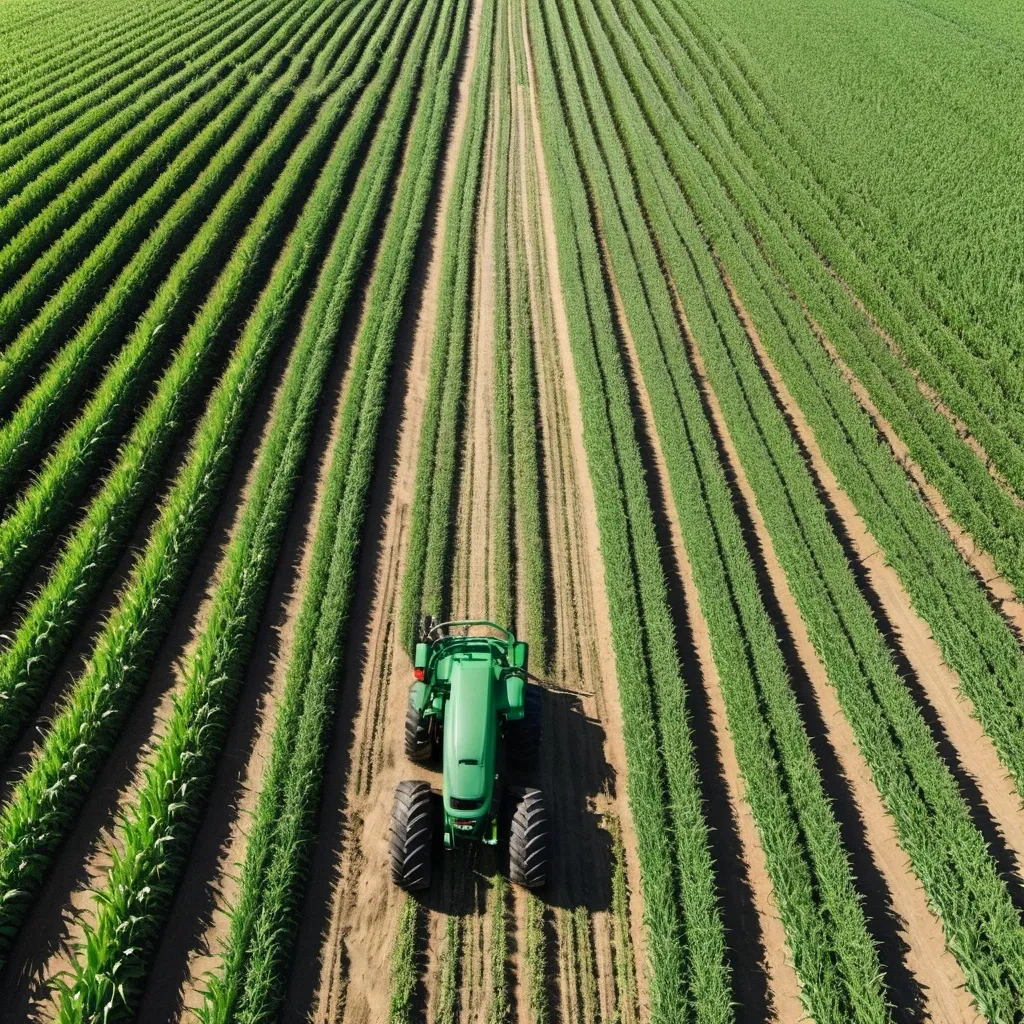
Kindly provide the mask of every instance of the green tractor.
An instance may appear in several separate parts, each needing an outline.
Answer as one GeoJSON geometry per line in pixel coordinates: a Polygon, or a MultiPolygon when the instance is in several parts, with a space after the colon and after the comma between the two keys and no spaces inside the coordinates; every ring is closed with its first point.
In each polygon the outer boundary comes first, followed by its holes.
{"type": "Polygon", "coordinates": [[[440,813],[429,782],[404,780],[396,788],[390,827],[391,872],[394,882],[409,891],[430,886],[435,833],[440,824],[445,850],[473,841],[496,847],[500,834],[508,838],[510,880],[533,889],[546,884],[549,858],[549,824],[542,795],[539,789],[508,785],[505,779],[535,772],[541,739],[541,704],[539,688],[528,682],[528,646],[503,627],[481,620],[439,623],[427,616],[414,653],[415,682],[411,685],[405,728],[405,753],[413,762],[426,763],[441,758],[443,780],[440,813]],[[469,632],[483,628],[501,636],[469,632]]]}

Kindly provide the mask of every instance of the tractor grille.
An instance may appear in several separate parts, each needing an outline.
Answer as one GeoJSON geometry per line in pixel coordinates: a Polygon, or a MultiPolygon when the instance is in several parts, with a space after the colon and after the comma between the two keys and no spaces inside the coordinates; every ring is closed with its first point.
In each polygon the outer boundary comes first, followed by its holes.
{"type": "Polygon", "coordinates": [[[453,810],[476,810],[483,806],[483,798],[470,800],[451,797],[449,801],[450,805],[453,810]]]}

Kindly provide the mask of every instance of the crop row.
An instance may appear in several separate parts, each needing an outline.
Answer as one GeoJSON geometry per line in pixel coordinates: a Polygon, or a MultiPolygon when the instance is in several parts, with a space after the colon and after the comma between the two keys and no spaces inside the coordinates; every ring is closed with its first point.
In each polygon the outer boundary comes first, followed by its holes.
{"type": "Polygon", "coordinates": [[[674,140],[659,109],[648,114],[649,133],[636,97],[656,95],[657,87],[647,74],[645,58],[627,45],[627,34],[615,11],[602,2],[590,25],[590,45],[612,99],[619,131],[631,153],[631,167],[664,259],[681,294],[687,296],[689,321],[743,464],[816,649],[826,668],[884,799],[896,822],[902,843],[944,925],[948,939],[967,975],[969,987],[985,1012],[1002,1020],[1020,1000],[1022,980],[1018,972],[1024,935],[1012,899],[918,708],[897,672],[867,602],[858,587],[791,433],[763,378],[690,207],[699,186],[684,196],[678,184],[689,140],[674,140]],[[652,129],[658,123],[666,153],[680,160],[675,174],[659,155],[652,129]],[[609,25],[618,38],[620,57],[601,37],[609,25]],[[629,77],[635,97],[623,86],[629,77]]]}
{"type": "Polygon", "coordinates": [[[624,368],[617,347],[599,245],[590,216],[588,195],[565,116],[576,121],[580,113],[574,74],[554,62],[565,49],[561,32],[548,26],[537,2],[529,4],[529,22],[544,149],[558,240],[558,261],[575,376],[578,380],[588,465],[595,492],[629,767],[628,790],[637,836],[651,968],[652,1020],[732,1020],[731,989],[707,826],[704,817],[679,665],[667,604],[664,579],[624,368]]]}
{"type": "Polygon", "coordinates": [[[164,28],[168,18],[180,13],[180,5],[170,3],[134,4],[130,13],[107,4],[102,13],[84,10],[84,5],[46,5],[45,11],[34,18],[24,9],[19,9],[3,28],[7,43],[0,78],[4,103],[0,110],[0,124],[18,116],[35,104],[37,96],[45,98],[60,87],[59,83],[67,76],[84,75],[109,56],[112,62],[123,52],[123,44],[144,45],[164,28]]]}
{"type": "MultiPolygon", "coordinates": [[[[269,361],[282,341],[298,303],[331,240],[335,210],[351,188],[351,177],[384,96],[390,89],[401,62],[401,40],[387,38],[388,19],[380,22],[377,39],[387,39],[379,70],[343,129],[331,114],[344,105],[338,92],[330,99],[314,130],[302,141],[272,193],[289,192],[297,179],[316,184],[291,234],[291,240],[248,323],[200,423],[187,458],[113,613],[96,641],[87,666],[43,740],[41,748],[0,816],[0,875],[5,895],[0,907],[5,939],[9,942],[61,840],[69,830],[146,677],[219,504],[252,406],[263,386],[269,361]]],[[[76,596],[85,589],[106,549],[105,518],[90,523],[90,534],[72,540],[72,550],[81,555],[91,543],[94,555],[78,564],[78,577],[58,580],[70,586],[59,611],[74,619],[76,596]]],[[[107,482],[107,498],[117,510],[117,497],[138,483],[132,472],[144,459],[145,445],[124,448],[123,461],[107,482]]],[[[229,292],[253,261],[245,246],[237,250],[223,272],[224,288],[214,290],[214,299],[229,292]]],[[[216,301],[198,319],[192,330],[199,336],[216,326],[220,310],[216,301]]],[[[373,45],[362,54],[365,62],[376,64],[373,45]]],[[[171,401],[179,388],[174,386],[167,396],[171,401]]],[[[47,642],[45,630],[36,640],[47,642]]],[[[187,378],[188,366],[178,371],[187,378]]],[[[160,442],[156,432],[149,443],[160,442]]]]}
{"type": "MultiPolygon", "coordinates": [[[[394,198],[367,298],[366,315],[359,332],[314,542],[311,566],[296,629],[296,640],[273,733],[271,757],[262,784],[242,870],[238,901],[232,911],[229,937],[219,968],[214,972],[202,1014],[207,1021],[264,1021],[273,1019],[280,1003],[315,832],[316,815],[320,803],[325,752],[331,734],[345,650],[344,639],[353,597],[363,521],[376,459],[377,439],[389,389],[393,351],[442,147],[456,69],[466,33],[468,4],[444,0],[434,26],[436,4],[421,22],[413,45],[417,51],[431,38],[420,82],[404,83],[402,94],[419,100],[406,147],[404,171],[394,198]]],[[[385,130],[398,131],[398,125],[388,121],[385,130]]]]}
{"type": "MultiPolygon", "coordinates": [[[[508,180],[508,282],[511,410],[510,445],[513,454],[512,495],[515,511],[516,571],[516,592],[521,593],[532,654],[536,665],[547,668],[551,654],[551,639],[547,625],[545,582],[547,575],[547,551],[544,540],[542,475],[539,464],[539,417],[525,226],[528,213],[524,190],[527,179],[535,182],[536,166],[521,156],[525,151],[525,124],[514,117],[514,105],[509,95],[511,127],[508,180]]],[[[509,66],[511,93],[526,88],[525,66],[517,61],[515,67],[509,66]]],[[[510,0],[506,14],[513,25],[518,24],[512,17],[510,0]]]]}
{"type": "MultiPolygon", "coordinates": [[[[117,76],[125,87],[132,79],[119,76],[133,64],[145,58],[166,31],[202,18],[210,5],[206,2],[187,5],[170,5],[162,12],[151,12],[124,17],[117,45],[106,51],[101,47],[84,46],[76,56],[68,53],[61,65],[25,84],[22,89],[10,91],[10,103],[0,117],[0,144],[5,144],[55,111],[65,108],[65,124],[85,108],[84,97],[108,94],[104,86],[117,76]],[[76,104],[78,111],[66,112],[76,104]]],[[[90,33],[85,29],[81,34],[87,39],[90,33]]]]}
{"type": "MultiPolygon", "coordinates": [[[[225,557],[224,566],[208,618],[164,734],[153,753],[144,785],[118,832],[105,887],[97,896],[95,924],[86,928],[86,942],[76,962],[76,978],[63,995],[62,1020],[86,1019],[113,999],[122,1013],[131,1011],[134,993],[125,993],[120,979],[130,979],[135,986],[145,977],[148,960],[170,912],[175,890],[197,828],[242,684],[282,544],[284,528],[308,453],[330,366],[339,355],[340,324],[351,301],[372,236],[394,178],[399,142],[408,113],[399,100],[390,104],[383,121],[394,128],[378,133],[348,204],[306,315],[260,454],[242,519],[225,557]]],[[[421,8],[414,3],[405,9],[394,31],[396,41],[406,37],[421,8]]],[[[405,94],[401,77],[395,89],[399,98],[405,94]]],[[[416,69],[407,63],[402,75],[408,78],[416,69]]],[[[254,322],[250,330],[266,330],[266,325],[254,322]]]]}
{"type": "MultiPolygon", "coordinates": [[[[902,142],[880,166],[863,174],[861,188],[853,189],[837,169],[843,161],[823,161],[811,135],[766,86],[769,75],[720,32],[711,9],[680,5],[697,44],[721,67],[739,101],[755,113],[750,153],[772,188],[785,197],[792,216],[821,254],[840,272],[898,339],[900,348],[959,413],[983,430],[998,424],[1016,443],[1016,453],[1005,443],[996,460],[1014,455],[1018,469],[1024,465],[1019,452],[1024,420],[1015,399],[1023,382],[1013,336],[1021,324],[1012,279],[1006,277],[1007,251],[998,220],[992,224],[993,194],[1011,187],[998,160],[985,160],[984,173],[970,172],[958,185],[952,184],[972,157],[969,152],[951,152],[959,140],[961,150],[1012,129],[1011,105],[981,102],[971,92],[992,86],[973,71],[993,41],[976,37],[968,42],[938,23],[932,24],[922,63],[939,60],[951,89],[961,94],[970,113],[957,121],[976,126],[965,139],[955,140],[956,128],[944,119],[946,105],[920,90],[921,78],[915,74],[895,82],[890,61],[879,61],[870,85],[885,103],[894,88],[915,107],[915,118],[904,121],[902,142]],[[944,215],[930,217],[926,229],[907,234],[906,197],[923,185],[944,215]],[[898,165],[921,142],[936,151],[936,160],[914,160],[910,167],[898,165]],[[756,138],[759,134],[772,139],[768,148],[756,138]],[[985,131],[976,129],[978,117],[986,119],[985,131]],[[969,78],[956,83],[968,68],[969,78]]],[[[858,130],[855,103],[835,108],[840,115],[833,139],[838,156],[850,141],[849,130],[858,130]]],[[[857,53],[843,52],[834,65],[821,68],[823,84],[837,68],[857,63],[857,53]]],[[[887,48],[909,27],[897,16],[880,42],[887,48]]],[[[849,28],[840,21],[835,25],[837,39],[849,28]]],[[[800,60],[801,39],[797,36],[795,59],[800,60]]]]}
{"type": "MultiPolygon", "coordinates": [[[[684,361],[685,350],[659,260],[635,196],[632,171],[616,132],[593,55],[578,53],[588,40],[570,4],[564,6],[565,28],[557,11],[548,8],[549,24],[561,29],[560,71],[581,160],[594,195],[617,286],[651,406],[711,642],[739,762],[760,832],[779,907],[809,1009],[821,1021],[857,1014],[859,1019],[886,1019],[885,1003],[879,984],[880,966],[867,929],[836,819],[829,804],[771,624],[759,594],[754,569],[744,544],[709,423],[704,415],[697,386],[684,361]]],[[[701,999],[694,997],[696,1012],[702,1013],[701,999]]]]}
{"type": "MultiPolygon", "coordinates": [[[[488,598],[497,622],[510,624],[514,622],[513,602],[516,591],[516,558],[519,547],[515,540],[514,471],[516,462],[512,447],[512,410],[514,395],[511,389],[511,357],[510,282],[508,255],[511,126],[509,81],[510,67],[507,8],[497,1],[495,56],[493,60],[493,124],[491,130],[491,158],[494,163],[493,194],[494,213],[493,246],[494,273],[493,354],[493,434],[488,440],[495,464],[496,490],[492,509],[493,529],[493,571],[488,571],[488,598]]],[[[478,219],[486,224],[485,216],[478,219]]]]}
{"type": "MultiPolygon", "coordinates": [[[[252,18],[262,6],[254,0],[240,8],[223,11],[183,31],[169,32],[166,44],[159,51],[167,60],[152,59],[150,68],[140,68],[130,87],[121,95],[89,107],[82,117],[57,131],[50,121],[61,116],[60,111],[0,148],[0,200],[3,204],[0,237],[4,243],[65,184],[90,168],[126,132],[145,119],[176,92],[191,76],[190,61],[205,65],[205,55],[252,18]]],[[[122,168],[128,162],[122,153],[122,168]]],[[[158,118],[149,123],[156,129],[158,118]]]]}
{"type": "MultiPolygon", "coordinates": [[[[322,7],[323,24],[311,12],[308,25],[295,32],[289,44],[238,97],[251,104],[236,132],[215,149],[223,125],[214,120],[194,140],[199,154],[213,157],[188,190],[179,195],[151,235],[144,235],[150,207],[162,205],[178,191],[176,172],[182,169],[176,160],[76,270],[0,362],[0,388],[18,389],[43,350],[61,340],[80,310],[95,302],[89,318],[71,338],[0,430],[0,485],[13,497],[18,483],[77,410],[78,400],[102,369],[105,381],[44,466],[44,477],[70,446],[103,457],[103,436],[114,438],[125,425],[102,392],[115,379],[128,377],[138,396],[165,363],[177,334],[185,329],[190,304],[199,305],[210,276],[244,229],[298,140],[307,129],[324,94],[322,74],[307,61],[291,61],[298,52],[335,58],[346,37],[335,29],[348,9],[322,7]],[[105,260],[117,261],[120,237],[133,234],[146,239],[104,295],[105,260]],[[99,409],[103,433],[95,437],[96,416],[99,409]],[[103,366],[112,354],[117,356],[112,367],[103,366]],[[148,307],[149,288],[157,292],[148,307]],[[128,342],[117,351],[126,332],[128,342]]],[[[198,153],[191,145],[181,157],[189,163],[198,153]]],[[[354,54],[330,78],[350,70],[354,54]]],[[[29,501],[42,482],[38,480],[21,502],[29,501]]],[[[70,494],[70,480],[62,475],[66,494],[70,494]]]]}
{"type": "MultiPolygon", "coordinates": [[[[714,187],[703,206],[705,226],[722,250],[740,253],[728,262],[758,318],[764,342],[814,428],[832,468],[900,576],[917,610],[928,621],[948,663],[959,673],[962,692],[968,695],[1019,787],[1024,785],[1024,721],[1019,710],[1024,692],[1024,660],[1019,643],[970,572],[942,527],[932,518],[864,414],[804,320],[801,309],[783,292],[747,233],[738,227],[737,213],[719,186],[716,204],[714,187]]],[[[744,198],[743,181],[730,171],[707,138],[708,168],[715,168],[731,197],[744,198]]],[[[761,246],[772,258],[785,259],[785,243],[766,222],[761,246]]],[[[666,109],[652,105],[648,113],[652,124],[663,124],[673,119],[666,109]]],[[[691,135],[708,137],[700,122],[688,124],[691,135]]],[[[741,209],[749,216],[763,212],[749,200],[741,209]]],[[[673,92],[673,82],[661,89],[666,98],[673,92]]]]}
{"type": "Polygon", "coordinates": [[[763,232],[768,217],[788,244],[785,250],[774,244],[770,255],[817,317],[842,355],[868,387],[874,401],[897,430],[962,527],[970,531],[1020,591],[1024,586],[1024,513],[961,438],[952,424],[919,389],[907,365],[916,369],[964,422],[1018,494],[1024,492],[1024,416],[1016,400],[1023,382],[1016,361],[988,353],[971,354],[930,309],[926,311],[916,285],[903,279],[898,269],[887,264],[877,233],[869,235],[858,254],[854,242],[879,215],[850,189],[838,196],[816,180],[807,165],[808,147],[793,122],[761,98],[720,46],[710,40],[695,11],[685,20],[669,5],[664,12],[676,31],[675,53],[691,52],[696,76],[706,76],[712,119],[727,125],[739,148],[737,168],[767,208],[753,220],[763,232]],[[843,285],[821,265],[821,250],[897,339],[900,353],[894,352],[853,307],[843,285]],[[1002,382],[991,375],[999,366],[1007,367],[1002,382]],[[853,204],[844,214],[835,204],[853,204]]]}
{"type": "MultiPolygon", "coordinates": [[[[805,175],[811,179],[818,208],[827,211],[826,233],[820,235],[818,222],[809,225],[809,235],[835,256],[835,266],[848,270],[859,294],[898,338],[902,357],[919,370],[956,413],[964,418],[1020,494],[1024,481],[1024,415],[1017,400],[1024,382],[1016,339],[1021,327],[1020,303],[1015,300],[1016,286],[1007,268],[1013,266],[1015,250],[1004,247],[1018,238],[1012,231],[1000,238],[1004,222],[991,216],[1001,206],[992,196],[1014,190],[1014,179],[998,161],[985,160],[984,173],[971,173],[960,188],[950,189],[943,160],[922,162],[939,173],[929,184],[956,198],[954,211],[963,217],[934,217],[910,245],[900,238],[892,221],[856,190],[844,189],[834,170],[813,159],[806,131],[796,131],[789,119],[776,117],[771,102],[758,98],[767,116],[785,127],[788,151],[794,152],[805,175]],[[967,227],[967,238],[952,234],[967,227]],[[964,260],[964,248],[976,250],[964,260]]],[[[987,49],[987,40],[963,49],[960,39],[939,31],[931,37],[928,55],[953,52],[943,69],[969,77],[952,88],[981,84],[972,72],[971,56],[987,49]]],[[[1011,104],[977,102],[977,97],[969,98],[986,122],[986,130],[971,130],[968,143],[1015,130],[1011,104]]],[[[942,153],[957,145],[953,140],[941,140],[942,130],[926,116],[911,128],[935,133],[929,141],[942,153]]],[[[881,88],[892,88],[893,81],[884,73],[875,80],[881,88]]],[[[807,220],[807,208],[796,207],[795,216],[807,220]]]]}
{"type": "Polygon", "coordinates": [[[101,269],[94,272],[95,287],[114,278],[123,262],[116,254],[133,252],[176,196],[187,187],[212,154],[195,145],[197,126],[218,120],[218,132],[204,132],[207,137],[227,138],[247,108],[238,106],[237,97],[282,49],[303,21],[303,3],[285,4],[257,30],[247,25],[217,53],[217,60],[188,82],[144,122],[118,140],[103,157],[71,184],[65,184],[30,222],[25,224],[0,252],[0,321],[9,326],[0,341],[9,343],[59,283],[109,231],[117,245],[101,269]],[[146,217],[131,225],[134,230],[112,227],[118,219],[152,184],[154,179],[172,168],[176,190],[169,193],[163,204],[148,204],[146,217]],[[137,140],[151,138],[150,119],[166,125],[148,145],[140,146],[137,140]],[[124,169],[113,181],[105,167],[109,163],[124,169]],[[192,160],[186,163],[176,159],[185,148],[191,150],[192,160]],[[132,154],[126,167],[120,156],[125,150],[132,154]],[[232,117],[218,117],[227,107],[234,112],[232,117]]]}
{"type": "MultiPolygon", "coordinates": [[[[161,471],[175,439],[183,434],[218,368],[216,339],[223,337],[243,297],[254,293],[261,279],[256,268],[267,267],[276,256],[275,244],[288,215],[301,201],[353,103],[375,73],[393,16],[366,46],[367,34],[378,27],[375,18],[366,18],[358,30],[342,36],[345,46],[338,68],[346,68],[356,56],[360,62],[347,80],[324,94],[324,107],[315,104],[299,119],[307,123],[318,108],[323,112],[315,129],[302,140],[271,189],[196,320],[189,329],[157,389],[119,454],[116,464],[59,557],[50,577],[28,608],[0,662],[0,691],[6,698],[0,717],[0,745],[7,745],[29,719],[41,693],[106,576],[119,560],[146,500],[160,487],[161,471]]],[[[130,404],[134,389],[140,386],[130,358],[121,358],[70,438],[78,445],[64,445],[0,531],[6,550],[7,582],[18,568],[24,574],[39,549],[40,533],[59,530],[61,513],[68,515],[76,508],[68,488],[85,488],[102,465],[90,461],[119,405],[130,404]]],[[[351,134],[364,140],[391,81],[386,76],[373,83],[356,113],[351,134]]],[[[344,174],[352,175],[358,142],[343,153],[344,174]]],[[[275,147],[283,142],[279,137],[268,140],[275,147]]],[[[201,233],[196,242],[209,244],[201,233]]],[[[139,346],[150,339],[143,333],[139,346]]],[[[306,45],[316,45],[316,35],[306,45]]]]}
{"type": "MultiPolygon", "coordinates": [[[[52,505],[55,479],[66,502],[76,498],[74,479],[63,471],[67,452],[78,452],[79,468],[87,472],[100,465],[108,444],[126,427],[130,404],[111,405],[112,393],[137,401],[172,352],[175,338],[186,329],[191,304],[198,305],[217,266],[238,239],[327,94],[324,88],[350,70],[356,55],[351,50],[325,83],[315,63],[289,61],[293,54],[289,46],[239,97],[255,101],[238,130],[214,156],[195,183],[178,199],[93,309],[89,319],[64,347],[0,431],[0,481],[12,496],[22,475],[33,466],[69,419],[72,424],[17,507],[31,503],[42,487],[50,489],[46,505],[52,505]],[[105,376],[79,419],[73,420],[80,396],[102,368],[105,376]],[[131,332],[120,352],[116,349],[125,332],[131,332]],[[147,286],[157,292],[147,307],[147,286]],[[117,356],[109,367],[103,367],[112,354],[117,356]],[[131,317],[143,313],[133,326],[131,317]]],[[[103,241],[52,300],[43,318],[31,325],[9,356],[31,355],[56,325],[91,293],[92,280],[117,244],[115,234],[103,241]]],[[[290,45],[310,54],[322,47],[321,55],[333,60],[347,37],[336,29],[352,12],[321,7],[326,20],[295,33],[290,45]]],[[[126,217],[161,200],[164,191],[175,188],[173,177],[162,176],[126,217]]],[[[199,135],[197,142],[205,151],[218,127],[215,122],[199,135]]],[[[4,560],[9,573],[15,574],[15,562],[4,560]]],[[[5,580],[0,593],[12,585],[5,580]]]]}

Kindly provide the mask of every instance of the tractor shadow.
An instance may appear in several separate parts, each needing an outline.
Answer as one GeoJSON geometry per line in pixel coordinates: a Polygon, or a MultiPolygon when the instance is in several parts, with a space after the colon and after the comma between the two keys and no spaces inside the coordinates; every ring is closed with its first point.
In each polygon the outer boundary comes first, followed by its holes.
{"type": "MultiPolygon", "coordinates": [[[[612,837],[605,827],[599,805],[614,798],[615,776],[604,755],[604,728],[584,712],[579,694],[543,687],[544,728],[539,765],[530,775],[509,774],[508,785],[531,786],[542,789],[551,825],[551,859],[547,885],[534,893],[547,906],[571,910],[582,908],[594,914],[611,907],[613,855],[612,837]]],[[[415,897],[427,909],[446,915],[467,916],[485,913],[495,874],[508,875],[507,827],[502,829],[497,848],[474,844],[447,853],[439,834],[436,840],[432,887],[415,897]]],[[[440,789],[439,773],[433,788],[440,789]]]]}

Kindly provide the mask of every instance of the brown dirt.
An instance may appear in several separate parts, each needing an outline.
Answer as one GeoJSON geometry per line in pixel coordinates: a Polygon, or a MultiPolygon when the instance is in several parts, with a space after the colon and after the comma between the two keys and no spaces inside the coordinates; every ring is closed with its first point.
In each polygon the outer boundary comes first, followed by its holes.
{"type": "MultiPolygon", "coordinates": [[[[704,384],[719,435],[723,438],[729,462],[753,521],[768,573],[828,730],[829,741],[846,778],[862,822],[868,847],[886,883],[893,910],[900,920],[906,966],[920,986],[926,1012],[933,1021],[981,1021],[972,1005],[961,969],[952,954],[946,950],[940,921],[930,912],[923,889],[914,876],[899,844],[895,824],[886,810],[823,666],[817,657],[789,585],[727,429],[718,402],[707,383],[699,353],[691,346],[692,359],[704,384]]],[[[750,320],[734,292],[732,297],[758,355],[770,369],[771,380],[802,441],[811,453],[813,468],[848,529],[858,529],[855,542],[858,552],[879,550],[824,461],[805,419],[772,365],[750,320]]],[[[886,607],[901,593],[897,579],[894,593],[889,575],[878,580],[872,564],[869,574],[886,607]]],[[[928,649],[929,640],[926,627],[905,650],[913,646],[917,662],[936,661],[937,651],[928,649]]],[[[909,603],[903,594],[901,627],[909,621],[909,603]]],[[[878,563],[894,578],[896,574],[878,559],[878,563]]],[[[928,666],[933,672],[945,667],[940,664],[928,666]]]]}

